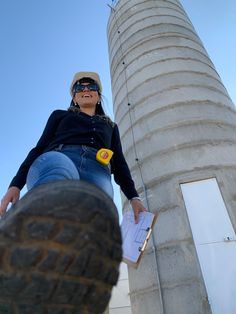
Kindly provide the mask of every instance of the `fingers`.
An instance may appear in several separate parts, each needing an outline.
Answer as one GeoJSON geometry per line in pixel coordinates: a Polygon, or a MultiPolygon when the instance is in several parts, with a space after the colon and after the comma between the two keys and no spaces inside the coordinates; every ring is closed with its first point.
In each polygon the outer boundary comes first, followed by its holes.
{"type": "Polygon", "coordinates": [[[139,220],[139,215],[142,211],[143,212],[148,210],[146,208],[142,208],[142,209],[135,211],[134,210],[134,214],[135,224],[137,224],[139,220]]]}
{"type": "Polygon", "coordinates": [[[6,211],[7,207],[9,203],[9,201],[7,199],[3,198],[1,202],[0,211],[0,216],[2,216],[6,211]]]}
{"type": "Polygon", "coordinates": [[[131,201],[131,205],[133,209],[134,214],[134,218],[135,224],[137,224],[139,220],[139,213],[142,212],[143,212],[148,210],[144,207],[143,203],[139,200],[137,200],[135,199],[131,201]]]}
{"type": "Polygon", "coordinates": [[[148,210],[144,207],[143,206],[140,210],[140,212],[143,212],[148,210]]]}
{"type": "Polygon", "coordinates": [[[15,195],[12,200],[12,203],[13,205],[16,204],[19,199],[19,195],[15,195]]]}
{"type": "Polygon", "coordinates": [[[135,224],[139,223],[138,222],[139,215],[139,211],[134,211],[134,216],[135,224]]]}
{"type": "Polygon", "coordinates": [[[0,216],[4,215],[4,214],[6,211],[9,204],[10,203],[15,204],[19,199],[20,194],[20,190],[16,187],[11,187],[7,192],[3,198],[1,202],[0,211],[0,216]]]}
{"type": "Polygon", "coordinates": [[[143,206],[141,207],[135,208],[133,209],[134,213],[135,224],[137,224],[139,220],[139,213],[144,212],[142,211],[146,211],[146,210],[143,206]]]}

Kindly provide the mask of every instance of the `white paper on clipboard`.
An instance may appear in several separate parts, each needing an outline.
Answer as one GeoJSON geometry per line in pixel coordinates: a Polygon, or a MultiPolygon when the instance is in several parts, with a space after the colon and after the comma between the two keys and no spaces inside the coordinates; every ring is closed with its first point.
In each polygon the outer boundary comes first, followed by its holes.
{"type": "Polygon", "coordinates": [[[148,236],[150,236],[151,229],[155,221],[156,217],[153,213],[147,212],[141,212],[139,215],[139,220],[137,224],[135,224],[133,211],[131,210],[124,213],[121,228],[123,244],[123,259],[125,262],[138,263],[139,258],[142,253],[143,247],[148,236]]]}

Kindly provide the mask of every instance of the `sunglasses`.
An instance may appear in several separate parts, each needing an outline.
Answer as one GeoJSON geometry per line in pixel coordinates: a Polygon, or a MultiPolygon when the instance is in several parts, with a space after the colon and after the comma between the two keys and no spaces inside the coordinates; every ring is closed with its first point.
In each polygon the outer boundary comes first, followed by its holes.
{"type": "Polygon", "coordinates": [[[98,93],[99,89],[99,86],[97,84],[91,83],[92,84],[84,85],[80,84],[76,84],[73,89],[74,93],[78,93],[85,90],[85,88],[86,88],[91,91],[97,91],[98,93]]]}

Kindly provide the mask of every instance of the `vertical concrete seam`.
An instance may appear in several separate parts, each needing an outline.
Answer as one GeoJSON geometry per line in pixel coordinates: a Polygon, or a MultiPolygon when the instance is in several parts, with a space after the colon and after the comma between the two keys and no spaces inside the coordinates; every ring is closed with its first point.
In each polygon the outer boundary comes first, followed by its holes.
{"type": "MultiPolygon", "coordinates": [[[[133,145],[135,156],[135,160],[137,164],[139,170],[142,186],[143,184],[143,190],[146,202],[146,205],[149,212],[150,212],[150,206],[148,198],[147,191],[143,177],[141,166],[138,156],[135,140],[131,110],[131,105],[129,101],[129,93],[128,86],[126,69],[126,65],[124,60],[123,58],[124,71],[125,81],[126,97],[127,101],[129,118],[131,127],[131,130],[133,145]]],[[[164,307],[162,291],[159,274],[159,268],[157,259],[155,239],[153,233],[151,236],[153,244],[153,251],[155,259],[156,267],[157,285],[159,293],[161,306],[162,313],[160,314],[165,314],[164,307]]],[[[115,19],[115,23],[117,30],[119,43],[121,51],[122,56],[124,55],[123,52],[122,42],[121,41],[117,18],[116,15],[116,11],[114,8],[113,12],[115,19]]]]}

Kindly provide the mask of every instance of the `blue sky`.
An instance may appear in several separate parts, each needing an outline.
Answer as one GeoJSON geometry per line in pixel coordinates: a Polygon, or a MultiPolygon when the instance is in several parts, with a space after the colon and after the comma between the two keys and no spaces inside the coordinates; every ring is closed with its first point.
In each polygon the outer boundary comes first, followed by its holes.
{"type": "MultiPolygon", "coordinates": [[[[59,108],[63,109],[68,107],[70,101],[69,88],[74,73],[82,70],[95,71],[100,74],[103,86],[103,93],[105,97],[105,108],[108,114],[112,117],[112,102],[106,30],[110,9],[107,5],[113,1],[91,0],[19,0],[0,0],[0,39],[1,45],[0,56],[0,82],[1,104],[0,135],[1,150],[0,163],[0,198],[4,194],[13,176],[31,148],[35,146],[49,116],[52,111],[59,108]]],[[[236,6],[235,0],[181,0],[183,5],[205,46],[232,99],[236,103],[235,75],[236,69],[235,57],[236,53],[236,22],[235,18],[236,6]]],[[[118,192],[116,193],[116,202],[120,208],[118,192]]]]}

